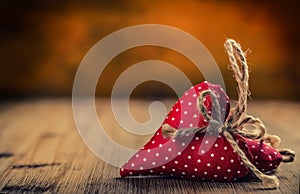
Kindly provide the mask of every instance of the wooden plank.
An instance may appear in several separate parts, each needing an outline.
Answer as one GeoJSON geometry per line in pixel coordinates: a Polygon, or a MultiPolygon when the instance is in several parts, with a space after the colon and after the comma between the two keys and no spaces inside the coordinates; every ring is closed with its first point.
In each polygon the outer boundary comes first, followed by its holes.
{"type": "MultiPolygon", "coordinates": [[[[259,184],[256,180],[248,179],[233,183],[205,182],[165,177],[147,177],[119,178],[118,168],[109,165],[99,159],[90,152],[84,144],[76,129],[72,114],[71,101],[67,99],[57,99],[53,100],[39,100],[5,104],[0,105],[0,192],[49,192],[72,193],[94,192],[105,193],[197,193],[240,193],[244,192],[261,193],[299,193],[299,160],[291,164],[282,164],[276,173],[282,186],[277,190],[259,190],[259,184]]],[[[298,154],[300,140],[298,128],[300,124],[300,104],[287,102],[256,102],[249,105],[249,112],[262,118],[272,134],[276,134],[283,138],[282,146],[293,148],[298,154]]],[[[114,140],[135,149],[141,146],[150,136],[138,138],[122,131],[121,127],[115,122],[108,99],[101,99],[96,102],[99,117],[106,127],[110,125],[108,133],[114,140]]],[[[149,101],[133,101],[132,113],[141,121],[150,117],[147,113],[149,101]]],[[[169,109],[175,100],[165,100],[169,109]]]]}

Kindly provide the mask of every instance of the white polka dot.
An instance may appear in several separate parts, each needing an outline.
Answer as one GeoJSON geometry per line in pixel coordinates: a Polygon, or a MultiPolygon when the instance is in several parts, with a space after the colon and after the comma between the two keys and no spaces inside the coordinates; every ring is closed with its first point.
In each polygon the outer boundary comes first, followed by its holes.
{"type": "Polygon", "coordinates": [[[184,111],[184,114],[187,115],[189,113],[186,111],[184,111]]]}
{"type": "Polygon", "coordinates": [[[186,92],[185,95],[188,95],[190,93],[186,92]]]}
{"type": "Polygon", "coordinates": [[[155,164],[156,166],[156,162],[152,162],[153,167],[155,164]]]}
{"type": "Polygon", "coordinates": [[[133,163],[130,165],[133,167],[136,165],[133,163]]]}
{"type": "Polygon", "coordinates": [[[181,100],[180,103],[183,103],[185,101],[181,100]]]}
{"type": "Polygon", "coordinates": [[[159,153],[154,154],[158,157],[159,155],[159,153]]]}
{"type": "Polygon", "coordinates": [[[214,153],[213,153],[209,156],[214,157],[214,153]]]}
{"type": "Polygon", "coordinates": [[[121,168],[121,171],[124,171],[124,168],[121,168]]]}
{"type": "Polygon", "coordinates": [[[195,118],[197,118],[197,115],[195,114],[192,116],[195,118]]]}
{"type": "Polygon", "coordinates": [[[183,146],[187,145],[183,142],[180,144],[183,146]]]}
{"type": "Polygon", "coordinates": [[[190,106],[193,104],[190,102],[187,104],[190,106]]]}
{"type": "Polygon", "coordinates": [[[255,159],[258,159],[258,156],[256,154],[255,159]]]}
{"type": "Polygon", "coordinates": [[[278,152],[274,151],[274,154],[277,155],[277,153],[278,152]]]}
{"type": "Polygon", "coordinates": [[[199,170],[196,168],[193,170],[196,172],[199,170]]]}
{"type": "Polygon", "coordinates": [[[230,163],[234,163],[234,160],[232,159],[231,158],[230,163]]]}
{"type": "Polygon", "coordinates": [[[162,147],[162,144],[159,144],[159,147],[162,147]]]}
{"type": "Polygon", "coordinates": [[[177,108],[176,111],[177,112],[180,110],[177,108]]]}
{"type": "Polygon", "coordinates": [[[242,162],[240,162],[240,165],[244,165],[244,163],[242,162]]]}
{"type": "Polygon", "coordinates": [[[218,147],[218,144],[213,145],[216,147],[218,147]]]}
{"type": "Polygon", "coordinates": [[[153,170],[149,170],[150,173],[153,173],[153,170]]]}
{"type": "Polygon", "coordinates": [[[177,155],[181,155],[181,152],[178,152],[177,155]]]}
{"type": "Polygon", "coordinates": [[[271,155],[267,156],[271,159],[272,159],[272,156],[271,155]]]}
{"type": "Polygon", "coordinates": [[[186,168],[189,166],[186,164],[183,166],[186,168]]]}
{"type": "Polygon", "coordinates": [[[191,159],[191,158],[190,154],[187,158],[190,159],[191,159]]]}
{"type": "Polygon", "coordinates": [[[274,165],[271,163],[268,165],[271,167],[274,165]]]}
{"type": "Polygon", "coordinates": [[[199,139],[198,135],[195,139],[197,142],[199,139]]]}
{"type": "Polygon", "coordinates": [[[267,149],[269,149],[269,146],[266,146],[267,149]]]}
{"type": "Polygon", "coordinates": [[[168,160],[168,157],[166,155],[165,160],[168,160]]]}
{"type": "Polygon", "coordinates": [[[208,144],[210,142],[207,140],[206,139],[205,144],[208,144]]]}
{"type": "Polygon", "coordinates": [[[178,164],[178,161],[174,161],[175,164],[178,164]]]}
{"type": "Polygon", "coordinates": [[[176,141],[173,137],[171,141],[174,142],[176,141]]]}
{"type": "Polygon", "coordinates": [[[148,154],[151,150],[149,149],[147,150],[148,154]]]}
{"type": "Polygon", "coordinates": [[[193,94],[193,97],[197,97],[197,95],[195,94],[193,94]]]}
{"type": "Polygon", "coordinates": [[[162,168],[163,169],[167,168],[163,165],[162,168]]]}
{"type": "Polygon", "coordinates": [[[172,171],[175,172],[176,171],[173,167],[172,171]]]}
{"type": "Polygon", "coordinates": [[[256,165],[259,165],[259,162],[255,162],[256,165]]]}
{"type": "Polygon", "coordinates": [[[170,148],[168,148],[168,151],[171,152],[173,150],[170,148]]]}
{"type": "Polygon", "coordinates": [[[198,89],[201,90],[201,87],[199,85],[198,89]]]}
{"type": "Polygon", "coordinates": [[[168,116],[165,118],[168,119],[170,117],[168,116]]]}
{"type": "Polygon", "coordinates": [[[199,159],[196,161],[199,163],[202,161],[199,159]]]}
{"type": "Polygon", "coordinates": [[[180,120],[181,125],[183,122],[183,120],[180,120]]]}
{"type": "Polygon", "coordinates": [[[163,173],[164,172],[160,172],[161,176],[163,173]]]}
{"type": "Polygon", "coordinates": [[[208,172],[204,171],[204,174],[207,175],[207,173],[208,172]]]}
{"type": "Polygon", "coordinates": [[[207,163],[207,166],[210,167],[212,165],[209,163],[207,163]]]}
{"type": "Polygon", "coordinates": [[[215,178],[219,176],[215,174],[214,176],[215,178]]]}
{"type": "Polygon", "coordinates": [[[195,175],[192,175],[192,178],[195,178],[195,175]]]}
{"type": "Polygon", "coordinates": [[[255,145],[250,146],[253,148],[255,148],[255,145]]]}
{"type": "Polygon", "coordinates": [[[226,147],[225,145],[224,150],[227,150],[227,146],[226,147]]]}
{"type": "Polygon", "coordinates": [[[130,175],[132,175],[132,172],[129,172],[130,175]]]}
{"type": "Polygon", "coordinates": [[[240,174],[240,171],[237,171],[238,174],[240,174]]]}
{"type": "Polygon", "coordinates": [[[153,140],[152,143],[153,144],[156,142],[153,140]]]}
{"type": "Polygon", "coordinates": [[[221,160],[224,160],[224,157],[220,157],[221,160]]]}
{"type": "Polygon", "coordinates": [[[224,177],[224,179],[227,179],[227,177],[224,177]]]}
{"type": "Polygon", "coordinates": [[[264,150],[262,149],[259,151],[264,152],[264,150]]]}
{"type": "Polygon", "coordinates": [[[146,162],[148,160],[145,158],[143,158],[143,161],[146,162]]]}
{"type": "Polygon", "coordinates": [[[175,119],[173,116],[171,120],[174,121],[175,119]]]}
{"type": "Polygon", "coordinates": [[[202,155],[203,154],[205,153],[205,150],[202,150],[200,151],[202,155]]]}
{"type": "Polygon", "coordinates": [[[262,171],[265,171],[265,169],[262,169],[262,171]]]}
{"type": "Polygon", "coordinates": [[[139,154],[137,154],[136,157],[139,157],[139,154]]]}
{"type": "Polygon", "coordinates": [[[231,172],[231,169],[227,169],[227,172],[231,172]]]}
{"type": "Polygon", "coordinates": [[[193,126],[192,122],[189,126],[192,127],[193,127],[193,126]]]}
{"type": "Polygon", "coordinates": [[[217,169],[220,170],[222,168],[219,166],[217,166],[217,169]]]}
{"type": "Polygon", "coordinates": [[[140,170],[143,170],[143,167],[141,165],[140,170]]]}
{"type": "Polygon", "coordinates": [[[159,133],[159,132],[157,132],[156,134],[158,137],[159,133]]]}

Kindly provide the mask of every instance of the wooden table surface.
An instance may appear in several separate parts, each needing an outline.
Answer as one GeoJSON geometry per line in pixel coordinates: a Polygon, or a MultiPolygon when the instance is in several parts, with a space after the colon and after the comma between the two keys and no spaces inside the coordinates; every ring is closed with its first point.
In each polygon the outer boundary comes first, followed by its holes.
{"type": "MultiPolygon", "coordinates": [[[[119,178],[119,169],[105,163],[90,152],[83,142],[75,126],[72,112],[71,99],[39,99],[5,103],[0,104],[0,192],[48,192],[71,193],[92,193],[96,192],[103,193],[198,193],[202,192],[213,193],[240,193],[244,192],[257,193],[299,193],[299,160],[289,164],[281,164],[276,174],[280,180],[280,188],[276,190],[261,190],[257,180],[249,179],[235,183],[205,182],[162,177],[148,178],[144,177],[126,178],[119,178]]],[[[270,133],[279,135],[282,139],[282,148],[291,148],[300,153],[300,103],[266,101],[268,102],[253,102],[249,104],[249,112],[254,115],[259,116],[265,123],[270,133]]],[[[123,130],[116,123],[112,113],[109,99],[99,99],[96,104],[99,117],[105,125],[110,125],[113,131],[123,130]]],[[[150,136],[142,137],[119,136],[114,133],[109,133],[114,139],[129,147],[136,149],[144,144],[150,136]]],[[[147,110],[149,102],[145,101],[135,101],[131,104],[133,115],[142,120],[149,117],[147,110]]],[[[171,99],[165,101],[168,108],[176,101],[171,99]]]]}

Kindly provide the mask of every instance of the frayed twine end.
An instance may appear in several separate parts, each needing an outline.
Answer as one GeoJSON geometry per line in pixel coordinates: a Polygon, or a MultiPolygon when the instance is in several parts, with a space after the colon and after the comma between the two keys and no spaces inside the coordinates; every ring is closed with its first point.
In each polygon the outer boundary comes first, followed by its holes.
{"type": "Polygon", "coordinates": [[[262,180],[262,185],[264,189],[277,189],[279,186],[279,179],[275,176],[271,176],[265,175],[259,178],[262,180]]]}
{"type": "Polygon", "coordinates": [[[177,130],[173,127],[168,124],[164,124],[162,127],[162,134],[164,138],[172,138],[176,136],[177,130]]]}

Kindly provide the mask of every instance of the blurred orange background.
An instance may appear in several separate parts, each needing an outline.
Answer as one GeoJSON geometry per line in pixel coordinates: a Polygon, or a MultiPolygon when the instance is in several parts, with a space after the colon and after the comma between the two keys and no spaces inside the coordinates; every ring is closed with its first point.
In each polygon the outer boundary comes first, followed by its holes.
{"type": "MultiPolygon", "coordinates": [[[[300,100],[300,54],[300,31],[298,26],[299,10],[299,3],[294,2],[264,1],[220,1],[216,0],[208,1],[189,0],[185,1],[167,0],[142,1],[138,0],[124,1],[40,1],[30,0],[26,1],[2,0],[0,4],[0,37],[1,41],[0,48],[1,57],[0,76],[0,84],[1,98],[6,99],[22,97],[61,96],[71,97],[73,80],[80,62],[91,47],[98,41],[110,33],[125,27],[141,24],[162,24],[177,27],[191,34],[203,43],[214,57],[221,69],[229,96],[236,97],[236,86],[231,73],[227,68],[228,62],[223,45],[226,38],[232,38],[239,42],[246,51],[247,47],[252,51],[248,56],[249,65],[251,69],[250,84],[253,99],[262,99],[300,100]]],[[[153,59],[166,61],[181,69],[190,79],[193,84],[203,81],[203,77],[193,64],[180,54],[164,48],[147,46],[128,50],[115,57],[107,66],[99,80],[105,83],[101,88],[97,87],[97,96],[110,96],[113,85],[120,74],[127,68],[136,63],[145,60],[153,59]]],[[[161,96],[166,97],[174,97],[175,93],[164,84],[152,82],[142,84],[134,90],[133,95],[137,97],[161,96]]]]}

